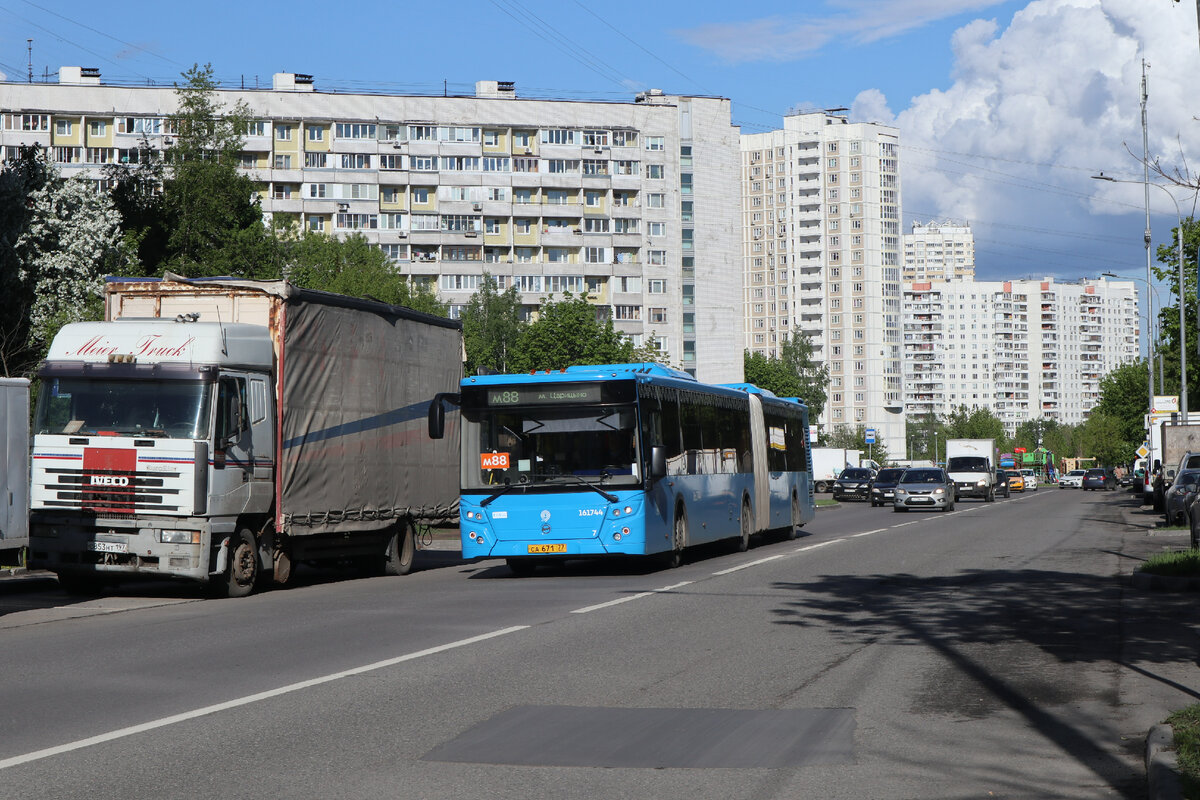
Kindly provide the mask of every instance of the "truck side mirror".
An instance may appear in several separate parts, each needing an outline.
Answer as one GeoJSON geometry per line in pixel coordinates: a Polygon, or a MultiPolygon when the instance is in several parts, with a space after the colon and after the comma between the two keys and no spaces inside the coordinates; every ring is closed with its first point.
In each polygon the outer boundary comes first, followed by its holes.
{"type": "Polygon", "coordinates": [[[659,479],[667,476],[667,466],[666,449],[662,446],[652,446],[650,457],[650,477],[653,479],[659,479]]]}

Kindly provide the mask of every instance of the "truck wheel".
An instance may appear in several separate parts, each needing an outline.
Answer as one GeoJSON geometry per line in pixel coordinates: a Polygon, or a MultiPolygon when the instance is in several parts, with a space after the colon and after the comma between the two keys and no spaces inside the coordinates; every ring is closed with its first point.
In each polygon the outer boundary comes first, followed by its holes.
{"type": "Polygon", "coordinates": [[[738,541],[738,552],[745,552],[749,550],[752,530],[750,505],[748,500],[744,500],[742,504],[740,526],[740,537],[738,541]]]}
{"type": "Polygon", "coordinates": [[[391,576],[408,575],[412,570],[416,548],[413,527],[409,520],[402,520],[395,527],[389,539],[386,556],[385,574],[391,576]]]}
{"type": "Polygon", "coordinates": [[[818,481],[815,486],[815,491],[818,493],[825,493],[828,489],[828,484],[824,481],[818,481]]]}
{"type": "Polygon", "coordinates": [[[253,591],[258,575],[257,549],[254,535],[250,530],[242,528],[230,539],[230,549],[223,587],[223,595],[230,598],[247,596],[253,591]]]}

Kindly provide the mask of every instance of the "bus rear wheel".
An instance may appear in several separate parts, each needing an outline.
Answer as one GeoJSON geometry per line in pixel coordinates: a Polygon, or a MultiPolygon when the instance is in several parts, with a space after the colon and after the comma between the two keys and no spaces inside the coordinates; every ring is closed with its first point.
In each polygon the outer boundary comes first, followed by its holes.
{"type": "Polygon", "coordinates": [[[791,524],[787,532],[786,538],[790,540],[796,539],[799,535],[799,530],[803,524],[801,517],[799,504],[797,496],[793,493],[791,500],[791,524]]]}

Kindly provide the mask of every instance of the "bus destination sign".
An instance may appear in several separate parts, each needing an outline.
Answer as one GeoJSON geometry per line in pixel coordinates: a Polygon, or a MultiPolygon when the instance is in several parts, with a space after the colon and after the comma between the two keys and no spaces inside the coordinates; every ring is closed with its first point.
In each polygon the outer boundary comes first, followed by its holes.
{"type": "Polygon", "coordinates": [[[601,402],[602,393],[600,384],[579,386],[514,386],[487,389],[487,402],[489,406],[509,406],[590,403],[601,402]]]}

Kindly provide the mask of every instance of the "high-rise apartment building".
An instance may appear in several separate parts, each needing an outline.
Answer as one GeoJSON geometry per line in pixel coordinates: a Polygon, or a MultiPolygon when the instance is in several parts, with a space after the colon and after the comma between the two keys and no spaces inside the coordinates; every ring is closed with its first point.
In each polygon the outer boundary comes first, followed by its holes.
{"type": "Polygon", "coordinates": [[[975,256],[974,237],[968,224],[964,222],[946,221],[924,223],[914,222],[910,233],[903,235],[904,254],[903,281],[955,280],[974,278],[975,269],[975,256]]]}
{"type": "Polygon", "coordinates": [[[905,283],[904,296],[905,406],[910,420],[932,413],[943,417],[959,406],[989,408],[1011,432],[1028,419],[1047,418],[1066,424],[1080,424],[1099,400],[1099,382],[1110,370],[1137,359],[1139,326],[1136,285],[1131,281],[1102,279],[1063,284],[1047,279],[994,282],[965,280],[905,283]]]}
{"type": "MultiPolygon", "coordinates": [[[[708,381],[737,382],[743,375],[740,293],[738,129],[731,124],[729,99],[666,95],[654,89],[638,95],[634,102],[571,102],[518,98],[511,83],[480,82],[473,97],[394,96],[318,92],[310,76],[278,73],[270,90],[218,89],[216,99],[224,109],[243,101],[252,113],[241,166],[259,185],[265,217],[292,221],[298,228],[336,235],[360,233],[387,253],[400,273],[434,285],[455,316],[488,273],[519,290],[529,312],[546,296],[588,291],[601,315],[637,342],[658,345],[667,360],[708,381]]],[[[171,147],[170,116],[178,106],[173,88],[103,84],[97,70],[63,67],[57,83],[0,83],[0,147],[10,156],[20,144],[41,144],[67,175],[96,175],[104,165],[135,160],[143,136],[155,150],[171,147]]]]}
{"type": "Polygon", "coordinates": [[[878,439],[896,453],[903,451],[905,428],[902,379],[900,190],[897,129],[881,125],[851,122],[835,113],[819,112],[786,116],[782,130],[741,136],[743,263],[746,349],[774,356],[786,338],[802,332],[812,339],[816,357],[830,369],[827,407],[818,422],[826,431],[838,426],[875,428],[878,439]]]}

